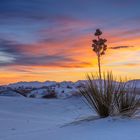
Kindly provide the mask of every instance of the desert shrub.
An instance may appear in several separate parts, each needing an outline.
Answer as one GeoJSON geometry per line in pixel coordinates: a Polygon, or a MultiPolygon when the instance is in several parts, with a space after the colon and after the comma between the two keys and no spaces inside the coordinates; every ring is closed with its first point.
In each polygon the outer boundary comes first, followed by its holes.
{"type": "Polygon", "coordinates": [[[43,98],[49,99],[53,98],[57,98],[57,97],[55,93],[49,93],[51,94],[47,94],[42,97],[43,98]]]}
{"type": "Polygon", "coordinates": [[[68,85],[67,87],[68,89],[72,89],[72,87],[68,85]]]}
{"type": "Polygon", "coordinates": [[[85,85],[79,90],[81,94],[84,98],[86,102],[91,108],[95,110],[98,115],[102,118],[110,116],[118,115],[122,115],[131,116],[137,111],[139,102],[140,102],[136,95],[135,94],[135,87],[131,87],[131,91],[126,85],[126,84],[127,83],[120,79],[118,82],[115,82],[116,80],[111,72],[106,73],[108,74],[103,73],[103,78],[104,79],[100,80],[100,76],[96,75],[95,76],[91,74],[92,75],[87,75],[87,81],[85,85]]]}
{"type": "Polygon", "coordinates": [[[36,97],[35,94],[33,94],[28,97],[32,98],[35,98],[36,97]]]}

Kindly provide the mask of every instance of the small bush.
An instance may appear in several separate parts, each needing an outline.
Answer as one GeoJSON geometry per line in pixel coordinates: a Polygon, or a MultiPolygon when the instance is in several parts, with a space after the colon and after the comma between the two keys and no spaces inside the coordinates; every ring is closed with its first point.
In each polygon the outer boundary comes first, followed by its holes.
{"type": "Polygon", "coordinates": [[[43,98],[49,99],[53,98],[57,98],[57,97],[55,93],[49,93],[51,94],[47,94],[42,97],[43,98]]]}
{"type": "Polygon", "coordinates": [[[131,87],[131,90],[127,88],[126,87],[126,83],[124,82],[120,79],[119,82],[115,82],[116,80],[113,76],[113,74],[109,72],[106,75],[104,72],[103,77],[102,81],[98,75],[95,76],[91,75],[87,75],[87,83],[81,89],[80,87],[80,92],[82,95],[86,100],[86,101],[91,108],[95,110],[98,115],[102,118],[110,116],[119,115],[131,116],[136,112],[138,108],[138,103],[139,105],[140,101],[138,98],[136,98],[134,87],[131,87]]]}
{"type": "Polygon", "coordinates": [[[36,97],[35,94],[33,94],[28,97],[32,98],[35,98],[36,97]]]}

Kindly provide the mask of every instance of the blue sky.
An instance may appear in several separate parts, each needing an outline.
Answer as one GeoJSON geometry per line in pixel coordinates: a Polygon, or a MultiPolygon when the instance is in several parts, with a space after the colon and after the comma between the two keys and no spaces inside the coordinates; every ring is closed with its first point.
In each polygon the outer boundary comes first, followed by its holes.
{"type": "MultiPolygon", "coordinates": [[[[130,58],[123,56],[127,53],[131,56],[135,56],[139,51],[140,39],[139,41],[140,33],[140,8],[139,10],[140,0],[75,0],[0,0],[0,55],[1,53],[0,62],[0,73],[5,82],[12,82],[20,80],[33,80],[36,78],[43,81],[48,79],[59,80],[78,80],[85,72],[94,71],[96,70],[96,57],[91,50],[91,42],[94,37],[93,34],[96,28],[102,28],[104,35],[108,40],[108,48],[118,47],[115,49],[109,49],[108,54],[103,61],[103,67],[106,69],[111,68],[117,73],[122,74],[122,68],[131,76],[133,71],[127,70],[130,69],[130,58]],[[51,71],[55,68],[57,72],[55,78],[53,74],[48,76],[47,70],[51,71]],[[62,71],[65,71],[65,75],[70,72],[71,77],[64,77],[62,71]],[[118,53],[118,56],[114,57],[115,53],[118,53]],[[83,72],[78,74],[75,71],[83,72]],[[23,78],[25,76],[31,79],[23,78]],[[113,59],[113,63],[109,61],[113,59]],[[11,76],[7,76],[10,72],[11,76]],[[43,78],[44,72],[46,76],[43,78]]],[[[137,58],[131,61],[131,67],[136,65],[139,70],[139,58],[137,58]]]]}

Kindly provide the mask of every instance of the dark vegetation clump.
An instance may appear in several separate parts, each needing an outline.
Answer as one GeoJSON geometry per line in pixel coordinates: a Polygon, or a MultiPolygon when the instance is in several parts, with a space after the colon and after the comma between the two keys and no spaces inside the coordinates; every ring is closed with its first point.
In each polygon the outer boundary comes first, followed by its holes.
{"type": "Polygon", "coordinates": [[[48,89],[47,92],[42,98],[50,99],[53,98],[57,98],[57,96],[55,90],[51,89],[48,89]]]}
{"type": "Polygon", "coordinates": [[[57,98],[56,94],[54,93],[50,93],[52,94],[47,94],[42,97],[43,98],[49,99],[53,98],[57,98]]]}

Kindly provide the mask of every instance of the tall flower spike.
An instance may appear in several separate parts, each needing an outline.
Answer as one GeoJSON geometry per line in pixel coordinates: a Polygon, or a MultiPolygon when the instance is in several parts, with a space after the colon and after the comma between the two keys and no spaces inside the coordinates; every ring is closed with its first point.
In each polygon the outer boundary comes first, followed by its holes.
{"type": "Polygon", "coordinates": [[[100,57],[105,54],[105,52],[107,49],[107,45],[105,44],[107,41],[107,40],[100,37],[102,35],[102,31],[100,29],[96,29],[96,31],[94,35],[97,36],[97,39],[92,40],[93,44],[92,45],[93,50],[96,54],[98,58],[98,64],[99,70],[100,80],[101,78],[101,70],[100,57]]]}

